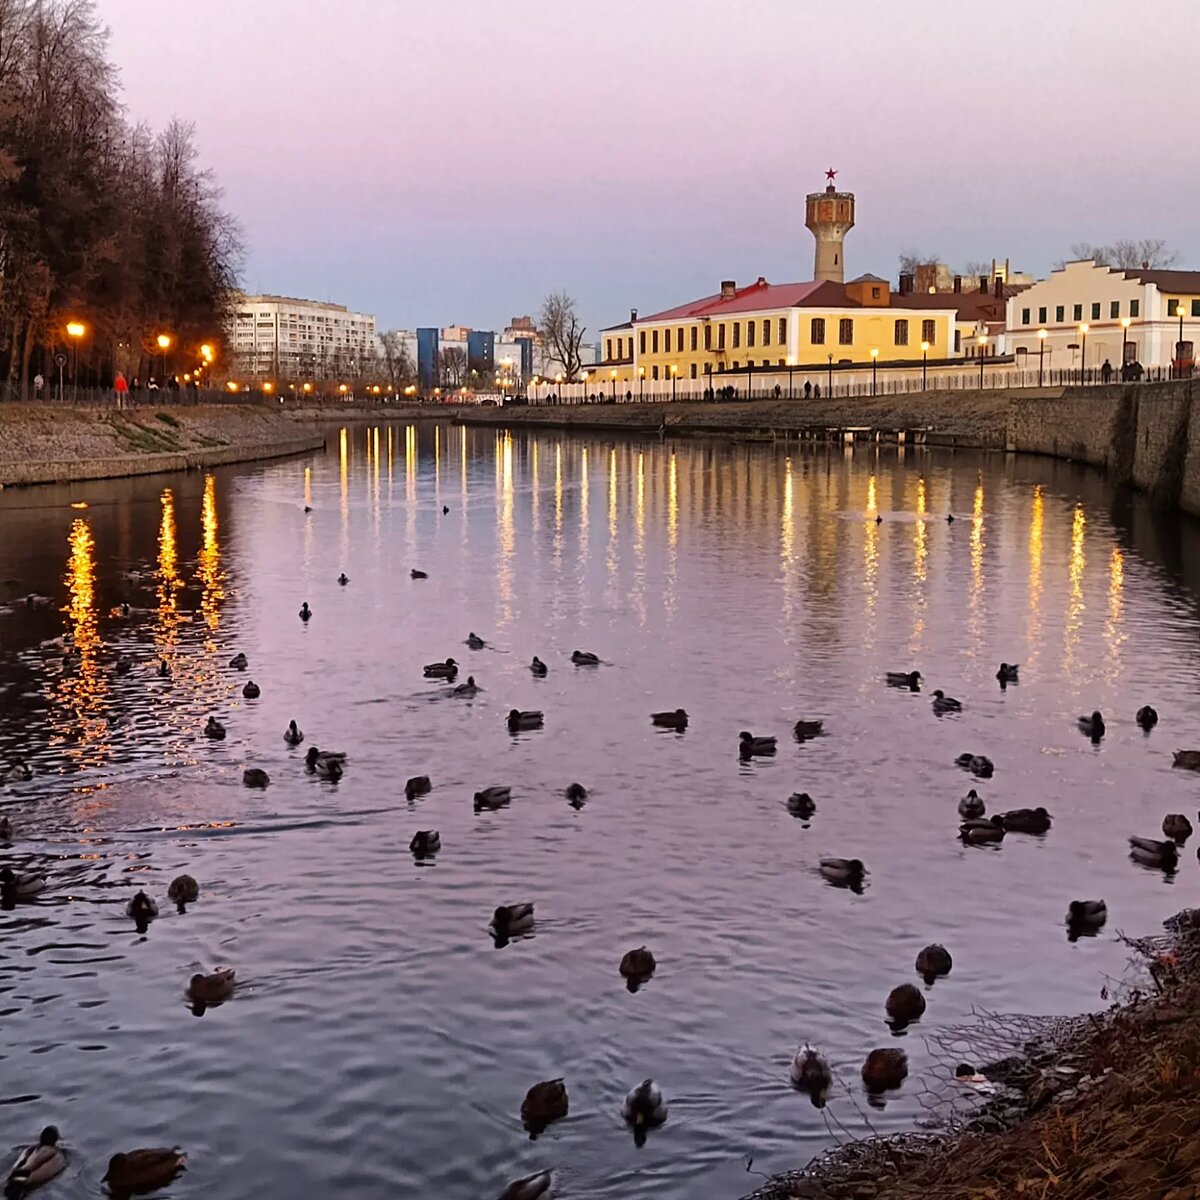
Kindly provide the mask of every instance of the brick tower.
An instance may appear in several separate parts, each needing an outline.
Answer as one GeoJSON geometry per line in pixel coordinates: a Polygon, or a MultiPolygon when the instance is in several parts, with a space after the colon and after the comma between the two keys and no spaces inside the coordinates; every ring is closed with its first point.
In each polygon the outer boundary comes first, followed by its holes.
{"type": "Polygon", "coordinates": [[[824,191],[807,195],[806,210],[806,225],[816,240],[813,280],[844,283],[844,262],[843,245],[844,237],[854,225],[855,196],[851,193],[837,190],[835,183],[837,171],[830,169],[825,172],[828,183],[824,191]]]}

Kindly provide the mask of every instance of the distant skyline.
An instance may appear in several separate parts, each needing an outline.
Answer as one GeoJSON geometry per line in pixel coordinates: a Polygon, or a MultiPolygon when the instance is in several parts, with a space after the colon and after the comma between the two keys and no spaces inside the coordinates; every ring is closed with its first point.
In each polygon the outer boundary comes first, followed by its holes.
{"type": "Polygon", "coordinates": [[[762,0],[744,8],[713,0],[607,0],[529,0],[510,6],[467,0],[448,5],[399,0],[213,0],[201,6],[101,0],[130,118],[161,128],[173,114],[195,122],[203,163],[213,169],[244,232],[246,289],[331,300],[377,315],[380,329],[430,324],[501,328],[513,315],[536,314],[546,293],[562,287],[576,297],[591,340],[600,327],[712,292],[721,279],[795,281],[811,278],[813,242],[803,224],[803,196],[822,187],[827,166],[857,195],[857,225],[846,242],[847,276],[870,271],[894,280],[901,250],[919,249],[953,265],[994,257],[1041,276],[1077,242],[1160,236],[1192,267],[1200,257],[1200,158],[1195,149],[1194,59],[1200,26],[1193,0],[1158,0],[1144,11],[1110,0],[1078,6],[1015,0],[998,9],[953,2],[762,0]]]}

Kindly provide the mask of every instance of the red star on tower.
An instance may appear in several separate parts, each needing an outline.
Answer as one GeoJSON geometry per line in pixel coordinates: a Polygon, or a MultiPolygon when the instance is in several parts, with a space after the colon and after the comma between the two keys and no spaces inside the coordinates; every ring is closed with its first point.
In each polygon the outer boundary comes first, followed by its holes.
{"type": "Polygon", "coordinates": [[[831,168],[826,170],[825,174],[827,179],[831,183],[833,183],[838,172],[835,169],[831,168]]]}

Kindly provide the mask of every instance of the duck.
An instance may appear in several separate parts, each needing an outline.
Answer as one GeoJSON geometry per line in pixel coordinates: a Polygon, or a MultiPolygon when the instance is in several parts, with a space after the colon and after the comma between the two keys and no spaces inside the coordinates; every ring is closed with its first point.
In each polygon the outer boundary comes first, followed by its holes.
{"type": "Polygon", "coordinates": [[[307,601],[304,601],[299,611],[299,617],[304,622],[308,622],[312,616],[312,611],[307,601]]]}
{"type": "Polygon", "coordinates": [[[997,680],[1003,685],[1009,683],[1019,683],[1019,664],[1010,664],[1002,661],[996,673],[997,680]]]}
{"type": "Polygon", "coordinates": [[[864,1082],[870,1091],[897,1090],[908,1075],[907,1056],[903,1050],[891,1048],[876,1048],[869,1053],[864,1063],[861,1074],[864,1082]]]}
{"type": "Polygon", "coordinates": [[[60,1134],[56,1126],[50,1125],[42,1130],[36,1145],[28,1146],[21,1150],[6,1179],[4,1195],[8,1200],[17,1200],[59,1175],[67,1164],[66,1156],[59,1144],[60,1134]]]}
{"type": "Polygon", "coordinates": [[[1043,806],[1031,809],[1027,808],[1010,810],[1002,814],[1005,830],[1012,832],[1035,834],[1042,834],[1048,831],[1051,826],[1052,817],[1043,806]]]}
{"type": "Polygon", "coordinates": [[[800,719],[794,724],[793,733],[796,740],[801,742],[821,735],[823,731],[823,721],[800,719]]]}
{"type": "Polygon", "coordinates": [[[520,903],[512,905],[500,905],[494,911],[491,927],[497,936],[509,936],[526,932],[532,929],[535,923],[533,903],[520,903]]]}
{"type": "Polygon", "coordinates": [[[219,1004],[231,998],[235,989],[235,970],[229,967],[210,974],[195,973],[190,979],[188,989],[189,998],[196,1002],[207,1004],[219,1004]]]}
{"type": "Polygon", "coordinates": [[[229,661],[229,668],[237,670],[245,670],[248,666],[248,658],[244,653],[239,652],[229,661]]]}
{"type": "Polygon", "coordinates": [[[270,778],[268,773],[264,769],[258,768],[246,768],[243,773],[243,783],[246,787],[263,789],[270,785],[270,778]]]}
{"type": "Polygon", "coordinates": [[[532,660],[530,665],[530,669],[533,675],[539,677],[545,677],[548,673],[548,669],[545,663],[539,657],[535,655],[532,660]]]}
{"type": "Polygon", "coordinates": [[[600,665],[600,658],[594,653],[575,650],[571,656],[571,661],[578,666],[596,666],[600,665]]]}
{"type": "Polygon", "coordinates": [[[789,1069],[789,1074],[792,1084],[796,1089],[809,1095],[814,1107],[821,1108],[825,1106],[829,1090],[832,1085],[832,1074],[827,1062],[818,1052],[807,1046],[797,1050],[789,1069]]]}
{"type": "Polygon", "coordinates": [[[199,886],[195,878],[187,874],[181,874],[172,881],[168,889],[168,898],[177,905],[177,910],[181,913],[186,912],[186,904],[197,901],[199,894],[199,886]]]}
{"type": "Polygon", "coordinates": [[[447,516],[450,512],[449,506],[444,504],[442,507],[442,514],[447,516]]]}
{"type": "Polygon", "coordinates": [[[340,586],[347,586],[350,580],[343,571],[338,577],[337,582],[340,586]]]}
{"type": "Polygon", "coordinates": [[[16,758],[10,762],[7,768],[0,772],[0,785],[16,782],[29,782],[33,776],[33,772],[24,759],[16,758]]]}
{"type": "Polygon", "coordinates": [[[143,890],[139,890],[131,899],[126,907],[126,915],[130,918],[139,923],[147,922],[159,916],[159,909],[157,903],[143,890]]]}
{"type": "Polygon", "coordinates": [[[424,665],[424,674],[425,678],[438,678],[453,679],[457,676],[458,665],[452,657],[448,657],[446,660],[424,665]]]}
{"type": "Polygon", "coordinates": [[[165,659],[160,659],[157,671],[158,676],[162,678],[170,677],[170,666],[167,660],[165,659]]]}
{"type": "Polygon", "coordinates": [[[955,761],[960,768],[967,770],[979,778],[990,778],[994,772],[994,766],[991,760],[985,756],[968,753],[963,753],[958,756],[955,761]]]}
{"type": "Polygon", "coordinates": [[[1173,813],[1164,817],[1162,824],[1162,830],[1165,836],[1179,843],[1185,841],[1193,833],[1193,826],[1187,817],[1183,814],[1173,813]]]}
{"type": "Polygon", "coordinates": [[[431,781],[429,776],[416,776],[407,780],[405,786],[406,799],[411,800],[418,796],[428,794],[431,790],[431,781]]]}
{"type": "Polygon", "coordinates": [[[205,736],[211,739],[220,740],[226,738],[226,729],[215,717],[210,716],[206,724],[204,731],[205,736]]]}
{"type": "Polygon", "coordinates": [[[883,522],[883,518],[881,514],[877,514],[875,518],[875,524],[880,526],[883,522]]]}
{"type": "Polygon", "coordinates": [[[520,1113],[523,1123],[532,1132],[541,1132],[549,1123],[567,1117],[569,1109],[569,1099],[564,1080],[560,1079],[539,1082],[529,1089],[521,1105],[520,1113]]]}
{"type": "Polygon", "coordinates": [[[1107,922],[1107,906],[1104,900],[1077,900],[1070,902],[1066,921],[1070,925],[1087,928],[1100,928],[1107,922]]]}
{"type": "Polygon", "coordinates": [[[507,719],[508,730],[513,733],[521,731],[535,730],[543,727],[544,721],[543,713],[539,711],[525,711],[514,709],[509,712],[507,719]]]}
{"type": "Polygon", "coordinates": [[[627,951],[622,957],[619,968],[621,976],[628,979],[644,980],[653,974],[657,967],[655,956],[645,945],[638,948],[627,951]]]}
{"type": "Polygon", "coordinates": [[[1158,867],[1168,870],[1174,870],[1178,863],[1178,849],[1174,841],[1161,841],[1134,836],[1129,839],[1132,858],[1143,865],[1158,867]]]}
{"type": "Polygon", "coordinates": [[[476,812],[484,810],[495,810],[508,805],[511,799],[511,786],[494,785],[475,792],[474,797],[474,806],[476,812]]]}
{"type": "Polygon", "coordinates": [[[1147,732],[1156,726],[1158,722],[1158,713],[1152,706],[1146,705],[1138,709],[1135,718],[1136,722],[1143,730],[1147,732]]]}
{"type": "Polygon", "coordinates": [[[906,672],[887,672],[885,677],[888,686],[904,688],[908,688],[913,691],[919,691],[922,677],[919,671],[914,670],[906,672]]]}
{"type": "Polygon", "coordinates": [[[1200,771],[1200,750],[1178,750],[1173,753],[1173,767],[1191,770],[1200,771]]]}
{"type": "Polygon", "coordinates": [[[428,578],[428,574],[421,570],[414,568],[410,571],[410,575],[413,580],[422,580],[428,578]]]}
{"type": "Polygon", "coordinates": [[[551,1200],[553,1194],[554,1176],[552,1171],[546,1170],[519,1179],[510,1184],[500,1196],[498,1200],[551,1200]]]}
{"type": "Polygon", "coordinates": [[[1106,729],[1102,714],[1097,710],[1089,716],[1081,716],[1076,720],[1080,732],[1091,738],[1092,742],[1097,742],[1105,736],[1106,729]]]}
{"type": "Polygon", "coordinates": [[[478,687],[473,676],[469,676],[464,684],[455,686],[452,690],[452,694],[456,696],[467,697],[474,697],[480,689],[478,687]]]}
{"type": "Polygon", "coordinates": [[[410,842],[410,851],[415,855],[421,856],[434,853],[441,849],[440,835],[437,830],[418,830],[410,842]]]}
{"type": "Polygon", "coordinates": [[[739,735],[739,754],[744,760],[756,756],[769,756],[776,754],[777,744],[777,738],[768,736],[755,736],[748,731],[741,731],[739,735]]]}
{"type": "Polygon", "coordinates": [[[985,815],[986,808],[984,800],[979,796],[976,790],[972,788],[958,803],[958,812],[964,819],[979,819],[985,815]]]}
{"type": "Polygon", "coordinates": [[[304,738],[304,733],[298,728],[296,720],[291,719],[284,733],[283,739],[288,746],[297,746],[303,742],[304,738]]]}
{"type": "Polygon", "coordinates": [[[626,1095],[623,1105],[622,1114],[626,1122],[635,1128],[635,1138],[639,1145],[644,1141],[646,1129],[659,1126],[665,1122],[668,1112],[668,1108],[660,1088],[652,1079],[647,1078],[626,1095]]]}
{"type": "Polygon", "coordinates": [[[260,697],[261,693],[261,689],[253,680],[249,680],[244,686],[242,690],[243,697],[247,699],[256,699],[260,697]]]}
{"type": "Polygon", "coordinates": [[[915,963],[916,970],[928,983],[932,983],[935,978],[949,974],[953,966],[952,956],[948,950],[940,944],[929,944],[918,953],[915,963]]]}
{"type": "Polygon", "coordinates": [[[319,771],[320,764],[334,762],[344,765],[348,755],[344,752],[321,751],[316,746],[310,746],[305,757],[306,768],[310,771],[319,771]]]}
{"type": "Polygon", "coordinates": [[[311,769],[320,779],[335,783],[339,782],[345,773],[344,758],[339,758],[324,756],[317,758],[311,769]]]}
{"type": "Polygon", "coordinates": [[[132,659],[127,656],[121,656],[116,660],[115,669],[117,675],[122,676],[128,675],[132,671],[133,663],[132,659]]]}
{"type": "Polygon", "coordinates": [[[990,818],[970,819],[963,822],[960,827],[960,834],[963,841],[969,844],[986,844],[997,843],[1003,840],[1006,831],[1003,816],[995,815],[990,818]]]}
{"type": "Polygon", "coordinates": [[[955,520],[953,513],[948,513],[946,519],[947,524],[952,524],[955,520]]]}
{"type": "Polygon", "coordinates": [[[564,793],[567,800],[575,806],[581,806],[587,799],[589,794],[587,788],[583,785],[577,782],[572,782],[565,788],[564,793]]]}
{"type": "Polygon", "coordinates": [[[678,731],[683,731],[688,727],[689,719],[687,712],[680,708],[675,710],[651,713],[652,724],[657,727],[678,731]]]}
{"type": "Polygon", "coordinates": [[[186,1169],[187,1156],[179,1147],[169,1148],[146,1148],[115,1154],[110,1158],[107,1171],[102,1181],[107,1183],[112,1194],[118,1196],[141,1194],[166,1186],[182,1171],[186,1169]]]}
{"type": "Polygon", "coordinates": [[[888,1017],[894,1025],[901,1027],[919,1019],[926,1009],[926,1001],[924,996],[916,986],[910,983],[905,983],[894,988],[888,995],[885,1006],[888,1017]]]}
{"type": "Polygon", "coordinates": [[[5,904],[10,906],[18,901],[31,899],[43,891],[48,883],[46,875],[35,872],[16,873],[9,867],[0,868],[0,899],[5,904]]]}
{"type": "Polygon", "coordinates": [[[14,830],[10,819],[7,815],[0,818],[0,841],[9,842],[13,839],[14,830]]]}
{"type": "Polygon", "coordinates": [[[483,650],[486,646],[486,641],[473,632],[469,633],[465,644],[472,650],[483,650]]]}
{"type": "Polygon", "coordinates": [[[866,870],[862,860],[827,857],[820,860],[818,870],[821,876],[829,883],[841,886],[860,887],[866,870]]]}
{"type": "Polygon", "coordinates": [[[948,713],[962,712],[962,703],[955,698],[946,696],[942,690],[938,689],[933,692],[932,707],[935,714],[940,715],[948,713]]]}
{"type": "Polygon", "coordinates": [[[786,801],[786,805],[788,812],[795,816],[806,819],[810,818],[815,814],[816,804],[812,797],[805,792],[791,794],[786,801]]]}

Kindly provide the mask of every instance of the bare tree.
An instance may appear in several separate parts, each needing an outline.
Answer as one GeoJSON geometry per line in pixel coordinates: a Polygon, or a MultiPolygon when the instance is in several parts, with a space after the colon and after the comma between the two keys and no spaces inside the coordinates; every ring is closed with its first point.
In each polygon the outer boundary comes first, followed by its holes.
{"type": "Polygon", "coordinates": [[[548,295],[543,304],[540,319],[540,330],[546,363],[561,368],[567,382],[575,382],[582,366],[581,348],[586,327],[581,324],[578,318],[574,299],[563,290],[548,295]]]}
{"type": "Polygon", "coordinates": [[[937,253],[927,254],[911,247],[900,252],[898,258],[900,274],[915,274],[919,267],[931,264],[935,264],[941,259],[937,253]]]}
{"type": "Polygon", "coordinates": [[[1180,256],[1178,251],[1168,246],[1164,239],[1154,238],[1120,239],[1110,245],[1096,245],[1086,242],[1077,242],[1070,246],[1070,259],[1057,261],[1054,268],[1062,270],[1067,261],[1091,261],[1100,266],[1107,266],[1117,270],[1156,269],[1167,269],[1177,265],[1180,256]]]}
{"type": "Polygon", "coordinates": [[[992,266],[991,260],[968,260],[962,267],[960,273],[963,277],[978,281],[982,277],[990,277],[992,266]]]}
{"type": "Polygon", "coordinates": [[[398,391],[415,380],[416,370],[407,349],[396,331],[387,331],[379,335],[382,351],[383,368],[393,389],[398,391]]]}
{"type": "Polygon", "coordinates": [[[460,346],[447,346],[439,352],[439,373],[443,387],[461,387],[466,377],[467,367],[467,354],[460,346]]]}

